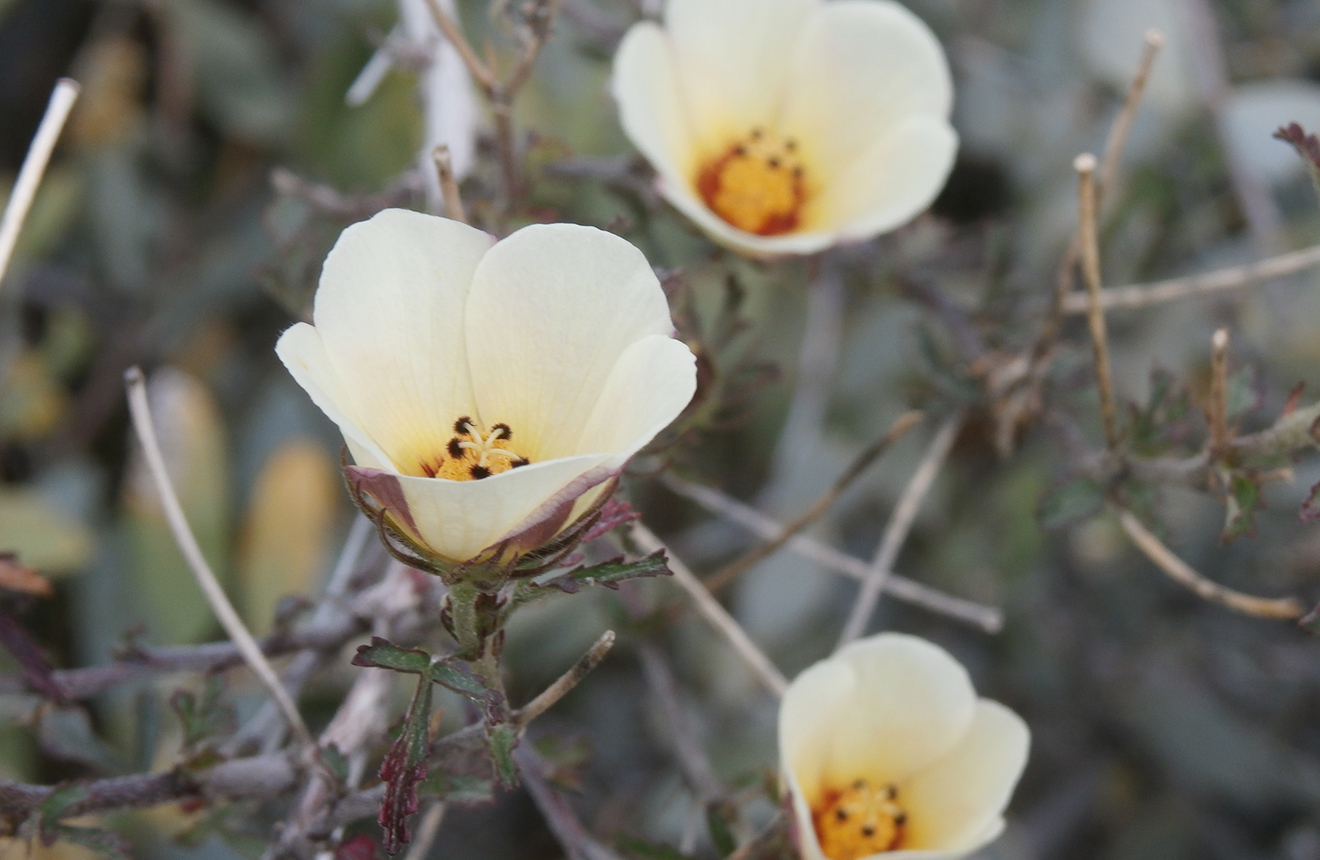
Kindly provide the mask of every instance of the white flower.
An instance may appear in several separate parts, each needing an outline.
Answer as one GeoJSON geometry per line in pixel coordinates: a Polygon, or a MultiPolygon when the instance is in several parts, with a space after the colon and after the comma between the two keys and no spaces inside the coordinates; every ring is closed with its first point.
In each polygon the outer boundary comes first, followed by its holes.
{"type": "Polygon", "coordinates": [[[792,806],[796,841],[803,860],[852,860],[893,851],[893,857],[932,860],[961,857],[991,842],[1004,828],[1002,815],[1027,759],[1029,731],[1017,714],[995,702],[977,698],[965,669],[944,650],[924,640],[901,634],[882,634],[856,642],[806,670],[791,683],[781,705],[779,720],[780,763],[792,806]]]}
{"type": "Polygon", "coordinates": [[[629,30],[615,57],[612,86],[626,134],[656,169],[662,195],[719,243],[759,256],[813,253],[840,242],[864,240],[904,224],[928,206],[944,184],[956,152],[957,138],[948,121],[952,100],[951,76],[938,40],[916,16],[891,0],[668,0],[663,26],[641,21],[629,30]]]}
{"type": "Polygon", "coordinates": [[[296,324],[281,336],[276,351],[293,376],[340,429],[357,465],[349,467],[350,480],[387,510],[391,526],[432,554],[451,561],[468,561],[497,546],[517,552],[538,547],[578,519],[610,487],[627,460],[684,410],[695,390],[695,357],[675,338],[666,298],[643,254],[623,239],[587,226],[534,224],[501,241],[459,222],[403,210],[386,210],[345,230],[326,260],[315,300],[314,325],[296,324]]]}

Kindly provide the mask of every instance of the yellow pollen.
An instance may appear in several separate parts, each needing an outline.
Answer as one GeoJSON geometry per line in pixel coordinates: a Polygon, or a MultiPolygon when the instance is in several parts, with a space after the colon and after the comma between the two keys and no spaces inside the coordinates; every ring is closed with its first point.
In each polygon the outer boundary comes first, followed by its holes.
{"type": "Polygon", "coordinates": [[[901,846],[907,818],[906,812],[899,803],[897,789],[892,785],[873,787],[863,778],[841,791],[827,791],[820,806],[813,810],[813,821],[823,854],[831,860],[856,860],[877,853],[896,850],[901,846]]]}
{"type": "Polygon", "coordinates": [[[472,418],[464,416],[458,419],[453,426],[453,434],[442,450],[423,460],[419,469],[424,476],[454,480],[478,480],[528,464],[529,460],[515,452],[512,442],[512,431],[507,424],[498,423],[485,433],[472,418]]]}
{"type": "Polygon", "coordinates": [[[750,233],[769,236],[790,232],[798,228],[805,199],[804,167],[797,156],[797,144],[792,138],[774,139],[758,128],[703,165],[696,178],[697,190],[708,207],[732,226],[750,233]]]}

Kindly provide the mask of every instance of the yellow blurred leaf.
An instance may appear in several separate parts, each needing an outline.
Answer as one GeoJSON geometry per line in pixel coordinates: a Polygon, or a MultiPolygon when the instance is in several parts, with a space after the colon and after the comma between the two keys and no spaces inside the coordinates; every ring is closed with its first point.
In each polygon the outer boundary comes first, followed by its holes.
{"type": "MultiPolygon", "coordinates": [[[[172,367],[154,372],[148,382],[148,396],[166,467],[201,549],[223,583],[228,569],[229,519],[228,452],[219,411],[204,384],[172,367]]],[[[133,596],[144,613],[155,641],[170,645],[197,641],[211,631],[216,623],[169,529],[150,474],[135,441],[123,492],[124,526],[129,548],[128,573],[134,587],[133,596]]]]}
{"type": "Polygon", "coordinates": [[[24,349],[9,362],[8,374],[0,388],[0,437],[23,442],[41,438],[53,430],[64,413],[67,397],[61,386],[51,376],[40,354],[32,350],[24,349]]]}
{"type": "Polygon", "coordinates": [[[286,595],[309,592],[324,564],[335,518],[339,491],[336,465],[323,448],[307,439],[288,442],[271,454],[256,483],[244,526],[238,566],[238,582],[244,618],[255,634],[269,631],[278,601],[286,595]]]}
{"type": "Polygon", "coordinates": [[[0,490],[0,552],[16,553],[25,566],[50,574],[75,572],[85,564],[93,548],[93,537],[86,525],[69,513],[52,504],[38,491],[25,488],[0,490]]]}

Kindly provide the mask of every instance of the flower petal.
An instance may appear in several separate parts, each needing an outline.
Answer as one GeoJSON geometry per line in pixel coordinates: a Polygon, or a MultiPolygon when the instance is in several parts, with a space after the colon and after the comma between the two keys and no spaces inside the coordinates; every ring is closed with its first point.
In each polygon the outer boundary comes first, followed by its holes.
{"type": "Polygon", "coordinates": [[[790,75],[799,73],[787,61],[806,21],[821,4],[818,0],[719,0],[668,0],[665,13],[665,25],[673,44],[691,128],[699,131],[702,145],[724,147],[731,138],[745,136],[753,126],[771,124],[779,112],[790,75]]]}
{"type": "Polygon", "coordinates": [[[833,228],[841,241],[866,239],[904,224],[929,207],[942,188],[954,163],[958,142],[956,133],[944,119],[928,116],[912,116],[902,120],[868,152],[856,160],[838,179],[822,189],[820,196],[808,206],[807,222],[833,228]]]}
{"type": "Polygon", "coordinates": [[[578,444],[582,451],[614,452],[609,464],[620,469],[626,460],[648,443],[680,414],[692,399],[696,389],[696,360],[692,352],[684,343],[664,335],[650,335],[633,343],[623,351],[606,381],[578,444]]]}
{"type": "Polygon", "coordinates": [[[797,676],[789,686],[780,705],[778,730],[781,766],[794,814],[793,830],[802,860],[825,860],[813,824],[811,809],[818,801],[833,739],[833,724],[839,713],[853,706],[857,683],[855,670],[846,661],[824,660],[813,665],[797,676]]]}
{"type": "Polygon", "coordinates": [[[620,110],[620,120],[626,136],[660,173],[675,177],[686,176],[694,171],[691,135],[682,100],[682,96],[671,43],[664,31],[655,23],[643,21],[629,29],[615,55],[611,90],[620,110]]]}
{"type": "Polygon", "coordinates": [[[584,431],[625,349],[648,335],[671,335],[673,326],[663,292],[643,253],[621,238],[590,227],[558,224],[527,226],[497,244],[477,267],[468,301],[466,321],[468,353],[478,412],[487,426],[502,422],[511,426],[516,450],[536,462],[583,453],[617,454],[621,451],[588,451],[581,447],[584,431]]]}
{"type": "Polygon", "coordinates": [[[810,254],[826,249],[837,242],[836,231],[807,231],[768,236],[753,234],[736,228],[711,211],[698,197],[692,187],[687,181],[662,175],[660,179],[660,190],[663,196],[684,215],[691,220],[714,241],[722,246],[757,258],[768,259],[780,256],[810,254]]]}
{"type": "MultiPolygon", "coordinates": [[[[529,519],[576,480],[603,465],[608,455],[596,454],[549,460],[510,470],[481,480],[459,481],[420,477],[398,476],[399,488],[407,507],[406,514],[416,532],[414,537],[438,554],[454,561],[468,560],[525,528],[529,519]]],[[[610,472],[600,469],[599,481],[607,480],[610,472]]]]}
{"type": "Polygon", "coordinates": [[[854,642],[831,659],[846,661],[857,673],[857,689],[848,707],[840,709],[833,724],[832,751],[826,769],[826,782],[842,786],[859,777],[898,783],[937,761],[958,743],[972,722],[977,699],[966,670],[946,651],[920,638],[899,634],[883,634],[854,642]]]}
{"type": "Polygon", "coordinates": [[[347,228],[327,257],[315,299],[314,318],[328,364],[338,382],[338,396],[348,402],[340,407],[404,472],[414,468],[417,459],[429,454],[437,436],[442,442],[455,419],[473,408],[464,341],[463,312],[474,269],[493,244],[493,237],[459,222],[394,208],[347,228]]]}
{"type": "MultiPolygon", "coordinates": [[[[783,133],[798,137],[814,177],[810,181],[824,187],[846,176],[852,164],[874,149],[878,141],[888,137],[903,119],[916,115],[947,119],[952,105],[952,78],[940,43],[921,19],[891,0],[838,0],[821,5],[807,21],[793,57],[782,121],[783,133]]],[[[908,164],[886,164],[886,171],[906,171],[908,164]]]]}
{"type": "Polygon", "coordinates": [[[957,745],[931,767],[916,775],[900,789],[909,813],[908,835],[904,846],[915,849],[973,851],[998,832],[1000,820],[1027,760],[1030,733],[1024,722],[1011,710],[996,702],[980,699],[970,728],[957,745]]]}
{"type": "Polygon", "coordinates": [[[394,464],[371,438],[364,433],[350,399],[342,390],[326,355],[319,332],[313,326],[299,322],[284,332],[276,343],[277,354],[296,382],[306,391],[313,401],[339,428],[352,452],[356,463],[373,468],[394,470],[394,464]]]}

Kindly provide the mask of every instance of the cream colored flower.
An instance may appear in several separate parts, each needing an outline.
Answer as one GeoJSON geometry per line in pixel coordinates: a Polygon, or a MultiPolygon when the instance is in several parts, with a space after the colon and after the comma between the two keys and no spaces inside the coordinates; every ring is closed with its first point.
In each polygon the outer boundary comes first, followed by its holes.
{"type": "Polygon", "coordinates": [[[917,17],[892,0],[668,0],[663,26],[644,21],[630,28],[615,57],[612,87],[626,134],[657,170],[661,193],[717,242],[759,256],[813,253],[840,242],[863,240],[902,225],[929,206],[945,182],[956,152],[957,138],[948,121],[952,100],[951,76],[938,40],[917,17]]]}
{"type": "Polygon", "coordinates": [[[793,812],[796,840],[803,860],[851,860],[889,852],[895,857],[928,860],[963,857],[992,841],[1004,827],[1002,815],[1027,759],[1029,731],[1017,714],[995,702],[977,698],[965,669],[944,650],[924,640],[901,634],[882,634],[856,642],[806,670],[791,683],[780,707],[779,725],[781,767],[793,812]]]}
{"type": "Polygon", "coordinates": [[[326,260],[315,300],[314,325],[296,324],[281,336],[276,350],[291,374],[342,432],[355,462],[349,479],[387,511],[391,526],[429,553],[451,561],[470,560],[497,546],[517,552],[539,547],[590,509],[633,455],[681,412],[695,391],[695,357],[675,338],[666,299],[645,257],[625,240],[587,226],[534,224],[501,241],[459,222],[403,210],[386,210],[345,230],[326,260]]]}

